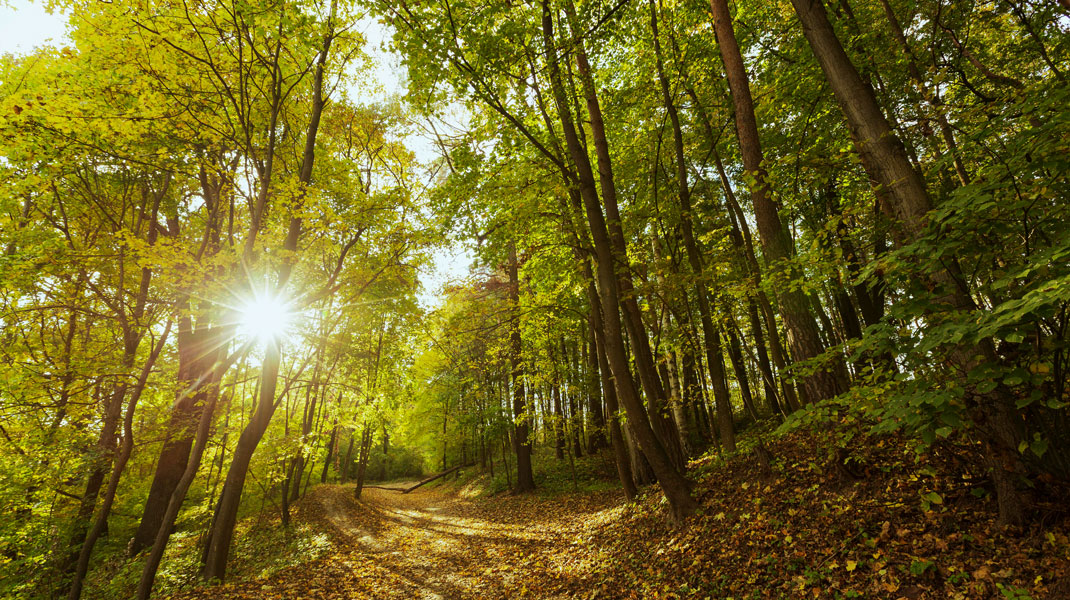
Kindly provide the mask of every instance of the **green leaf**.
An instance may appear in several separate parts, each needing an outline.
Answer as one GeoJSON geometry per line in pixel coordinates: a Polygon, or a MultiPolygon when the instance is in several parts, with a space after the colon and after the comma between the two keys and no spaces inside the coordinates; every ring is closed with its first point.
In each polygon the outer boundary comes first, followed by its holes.
{"type": "Polygon", "coordinates": [[[923,429],[920,434],[925,444],[930,445],[935,441],[935,434],[933,430],[929,429],[923,429]]]}
{"type": "Polygon", "coordinates": [[[940,505],[943,504],[943,499],[938,493],[934,492],[929,492],[922,495],[923,499],[931,503],[940,505]]]}

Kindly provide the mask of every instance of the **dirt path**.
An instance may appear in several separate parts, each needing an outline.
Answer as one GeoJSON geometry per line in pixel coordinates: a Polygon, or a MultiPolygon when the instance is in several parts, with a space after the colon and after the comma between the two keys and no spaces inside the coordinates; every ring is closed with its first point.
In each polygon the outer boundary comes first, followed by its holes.
{"type": "Polygon", "coordinates": [[[621,499],[618,492],[556,498],[507,497],[484,500],[468,500],[433,490],[418,490],[410,494],[367,488],[361,500],[353,498],[351,486],[319,486],[302,503],[301,518],[317,523],[332,534],[333,548],[330,554],[316,561],[277,573],[269,578],[201,590],[200,594],[182,598],[412,598],[431,600],[463,598],[563,597],[588,597],[593,584],[582,577],[598,553],[581,546],[587,533],[600,523],[615,517],[621,499]]]}

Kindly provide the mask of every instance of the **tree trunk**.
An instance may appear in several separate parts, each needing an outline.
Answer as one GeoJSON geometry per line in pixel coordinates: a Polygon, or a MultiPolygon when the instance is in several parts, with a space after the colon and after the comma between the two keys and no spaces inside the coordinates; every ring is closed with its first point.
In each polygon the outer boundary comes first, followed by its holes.
{"type": "Polygon", "coordinates": [[[553,19],[548,0],[543,1],[543,37],[554,95],[569,153],[577,169],[581,196],[587,216],[595,252],[603,319],[605,326],[605,344],[606,354],[617,388],[618,398],[625,408],[629,422],[655,473],[668,501],[671,515],[676,521],[681,521],[699,506],[690,495],[690,483],[675,466],[661,441],[654,432],[631,375],[625,350],[620,312],[621,303],[614,252],[597,194],[590,163],[585,150],[581,147],[572,119],[561,77],[555,49],[557,44],[553,31],[553,19]]]}
{"type": "MultiPolygon", "coordinates": [[[[216,407],[218,394],[210,391],[207,400],[207,404],[201,412],[195,437],[196,441],[185,469],[168,503],[159,529],[143,568],[137,591],[137,600],[146,600],[150,597],[155,575],[157,571],[173,526],[192,482],[200,465],[204,449],[209,437],[212,417],[216,407]]],[[[214,379],[222,378],[222,369],[217,369],[214,379]]]]}
{"type": "Polygon", "coordinates": [[[256,409],[249,423],[239,437],[225,481],[209,535],[203,572],[204,578],[223,580],[244,484],[252,457],[276,409],[275,395],[281,360],[281,350],[277,343],[269,343],[262,369],[261,387],[256,409]]]}
{"type": "Polygon", "coordinates": [[[605,338],[599,297],[589,263],[584,260],[584,270],[587,281],[587,294],[590,307],[588,315],[588,324],[592,342],[592,352],[597,363],[601,386],[601,392],[605,400],[606,410],[605,418],[619,479],[626,497],[629,501],[634,499],[638,494],[628,454],[628,450],[620,422],[621,415],[612,373],[605,352],[605,338]]]}
{"type": "MultiPolygon", "coordinates": [[[[731,94],[738,137],[746,175],[751,181],[751,197],[767,266],[786,271],[782,274],[794,281],[796,273],[790,262],[790,244],[768,185],[748,77],[735,35],[727,0],[710,0],[716,35],[731,94]]],[[[818,332],[804,292],[787,286],[778,286],[777,298],[781,315],[791,334],[789,340],[796,361],[810,360],[824,352],[818,332]]],[[[833,397],[842,391],[832,369],[825,367],[802,379],[811,401],[818,401],[833,397]]]]}
{"type": "MultiPolygon", "coordinates": [[[[313,383],[306,394],[306,404],[303,414],[301,439],[302,448],[309,438],[313,427],[317,400],[319,391],[317,387],[319,372],[319,362],[317,358],[317,369],[313,376],[313,383]]],[[[294,459],[294,470],[297,476],[293,478],[290,501],[295,501],[300,497],[305,461],[303,448],[294,459]]]]}
{"type": "Polygon", "coordinates": [[[565,413],[561,408],[561,388],[557,383],[555,379],[550,388],[550,396],[553,402],[553,456],[558,460],[565,460],[565,413]]]}
{"type": "Polygon", "coordinates": [[[161,525],[169,503],[186,468],[200,416],[205,406],[210,386],[205,384],[219,357],[219,330],[208,325],[194,329],[190,316],[182,316],[177,337],[179,362],[178,375],[181,390],[172,410],[163,447],[158,458],[153,478],[138,527],[128,547],[129,554],[133,556],[153,543],[161,525]]]}
{"type": "Polygon", "coordinates": [[[728,330],[729,342],[729,356],[739,385],[744,406],[745,409],[755,422],[759,421],[759,416],[756,410],[743,355],[741,349],[740,344],[734,329],[728,330]]]}
{"type": "Polygon", "coordinates": [[[733,241],[740,253],[757,290],[754,298],[749,300],[749,304],[759,306],[768,333],[769,351],[772,357],[772,365],[781,375],[784,393],[777,401],[776,381],[765,350],[764,339],[756,310],[750,316],[759,358],[766,357],[762,380],[766,387],[766,397],[777,403],[780,410],[785,416],[799,406],[792,387],[786,380],[787,364],[771,306],[761,286],[762,271],[757,259],[749,226],[738,202],[716,146],[716,136],[694,89],[688,85],[686,89],[698,112],[711,147],[711,151],[726,200],[733,241]]]}
{"type": "MultiPolygon", "coordinates": [[[[274,399],[281,361],[281,348],[277,339],[268,342],[261,378],[261,393],[257,408],[250,423],[239,437],[208,538],[203,574],[206,579],[224,579],[226,566],[245,480],[252,457],[269,424],[276,406],[274,399]]],[[[334,37],[334,31],[328,31],[324,36],[321,50],[315,64],[311,113],[305,136],[305,142],[298,179],[301,184],[307,185],[311,182],[318,129],[325,102],[323,95],[326,63],[334,37]]],[[[297,245],[302,231],[302,218],[298,210],[289,220],[287,234],[282,247],[286,254],[280,266],[275,289],[276,294],[281,293],[286,287],[297,258],[297,245]]],[[[257,232],[255,225],[251,231],[246,249],[250,251],[257,232]]]]}
{"type": "MultiPolygon", "coordinates": [[[[591,421],[589,429],[588,444],[589,453],[593,453],[607,446],[606,418],[599,386],[598,374],[599,369],[593,333],[588,327],[584,355],[586,367],[585,371],[588,409],[587,413],[591,421]]],[[[597,305],[591,305],[593,309],[597,305]]]]}
{"type": "Polygon", "coordinates": [[[133,415],[146,385],[149,376],[170,333],[172,321],[168,320],[164,330],[145,363],[130,395],[123,423],[123,435],[121,448],[115,459],[103,501],[93,525],[81,547],[76,564],[74,576],[68,596],[69,600],[78,600],[81,594],[85,576],[88,570],[91,555],[96,543],[107,527],[108,518],[114,502],[120,479],[133,449],[133,415]]]}
{"type": "Polygon", "coordinates": [[[349,436],[349,442],[343,459],[339,468],[340,483],[345,484],[348,480],[354,442],[354,432],[352,428],[348,428],[349,436]]]}
{"type": "Polygon", "coordinates": [[[610,150],[598,97],[572,0],[565,1],[565,11],[572,30],[571,46],[574,53],[589,120],[597,163],[599,186],[605,211],[604,223],[607,228],[609,246],[616,274],[619,306],[623,316],[623,326],[631,345],[640,384],[646,397],[652,427],[673,467],[682,471],[686,463],[669,411],[668,400],[660,381],[630,273],[630,264],[617,197],[610,150]]]}
{"type": "MultiPolygon", "coordinates": [[[[566,390],[558,393],[567,394],[567,405],[569,409],[569,423],[573,449],[572,453],[572,457],[583,457],[583,419],[581,407],[577,400],[576,394],[570,391],[578,389],[578,386],[569,384],[566,390]]],[[[567,350],[564,338],[561,338],[561,355],[566,358],[565,365],[572,364],[572,361],[567,358],[569,354],[567,350]]],[[[578,364],[576,368],[571,370],[572,373],[578,370],[578,364]]]]}
{"type": "MultiPolygon", "coordinates": [[[[320,479],[320,483],[326,483],[328,478],[329,468],[337,439],[338,427],[337,420],[335,418],[327,446],[327,451],[320,479]]],[[[338,397],[341,398],[341,393],[338,397]]]]}
{"type": "MultiPolygon", "coordinates": [[[[900,231],[899,240],[906,242],[924,234],[932,205],[923,180],[911,164],[901,140],[895,135],[880,109],[873,91],[861,77],[844,50],[829,21],[821,0],[792,0],[807,39],[847,120],[864,166],[888,193],[893,205],[881,207],[893,216],[900,231]]],[[[978,424],[985,450],[984,454],[997,490],[1000,521],[1007,524],[1021,524],[1024,520],[1024,502],[1014,483],[1020,462],[1016,444],[1020,434],[1015,423],[1014,411],[1002,390],[998,388],[993,394],[972,394],[970,411],[978,424]]],[[[967,311],[977,309],[966,289],[956,261],[952,260],[945,269],[931,274],[932,281],[942,295],[935,301],[940,310],[967,311]]],[[[991,339],[986,339],[976,347],[958,347],[951,349],[951,357],[959,369],[970,370],[983,360],[998,361],[991,339]]]]}
{"type": "Polygon", "coordinates": [[[705,406],[703,391],[700,384],[696,366],[696,356],[692,347],[688,344],[680,350],[679,355],[681,370],[681,391],[682,401],[690,414],[695,426],[696,433],[700,435],[704,442],[710,441],[710,422],[705,406]]]}
{"type": "Polygon", "coordinates": [[[509,294],[514,313],[514,317],[510,328],[510,350],[514,427],[514,448],[517,458],[517,478],[516,491],[521,493],[534,490],[535,486],[531,461],[532,443],[529,437],[529,427],[530,417],[527,413],[524,388],[524,368],[522,358],[522,343],[519,325],[519,288],[518,263],[515,245],[510,242],[509,251],[509,259],[507,268],[509,280],[509,294]]]}
{"type": "MultiPolygon", "coordinates": [[[[712,366],[723,359],[715,359],[715,355],[721,352],[719,336],[714,328],[704,275],[704,267],[699,249],[693,231],[693,213],[682,131],[676,106],[673,100],[668,79],[665,73],[658,31],[658,21],[655,3],[651,0],[649,4],[657,73],[662,93],[662,100],[668,112],[673,135],[677,176],[678,198],[680,203],[681,231],[688,260],[696,281],[695,294],[698,305],[707,363],[712,366]]],[[[714,383],[713,389],[722,437],[731,452],[735,449],[735,433],[727,387],[714,383]]]]}
{"type": "Polygon", "coordinates": [[[359,499],[363,490],[367,463],[370,455],[370,451],[373,439],[371,425],[367,425],[363,428],[362,439],[358,461],[357,479],[354,493],[356,498],[359,499]]]}

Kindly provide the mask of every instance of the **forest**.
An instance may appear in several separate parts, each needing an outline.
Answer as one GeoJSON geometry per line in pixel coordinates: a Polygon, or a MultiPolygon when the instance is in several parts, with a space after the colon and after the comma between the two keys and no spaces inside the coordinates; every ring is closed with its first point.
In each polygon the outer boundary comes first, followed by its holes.
{"type": "Polygon", "coordinates": [[[27,600],[66,598],[1070,598],[1070,0],[944,0],[50,0],[47,8],[66,20],[64,39],[0,55],[0,597],[27,600]]]}

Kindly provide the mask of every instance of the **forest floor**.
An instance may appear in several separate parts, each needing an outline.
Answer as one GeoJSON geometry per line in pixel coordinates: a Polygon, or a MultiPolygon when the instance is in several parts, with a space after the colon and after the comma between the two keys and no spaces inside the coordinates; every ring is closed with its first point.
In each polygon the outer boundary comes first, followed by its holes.
{"type": "MultiPolygon", "coordinates": [[[[299,504],[299,519],[310,520],[332,533],[334,550],[316,561],[283,570],[270,577],[207,588],[172,597],[185,599],[204,598],[234,599],[259,598],[398,598],[431,600],[461,598],[542,597],[538,583],[552,571],[556,580],[569,570],[575,553],[562,552],[610,516],[620,514],[623,495],[617,491],[555,498],[515,497],[501,500],[467,499],[451,490],[420,489],[409,494],[380,489],[365,489],[360,500],[355,499],[352,485],[320,485],[299,504]]],[[[583,584],[577,574],[572,592],[583,584]]]]}
{"type": "Polygon", "coordinates": [[[835,454],[818,450],[828,440],[817,434],[793,435],[767,444],[774,457],[772,473],[761,477],[753,456],[742,451],[726,463],[712,454],[692,462],[691,471],[703,509],[681,529],[666,522],[657,490],[650,487],[637,502],[626,503],[618,491],[568,492],[474,497],[473,490],[487,481],[473,478],[407,494],[368,488],[360,500],[354,499],[352,486],[318,485],[298,504],[296,520],[330,533],[332,549],[316,560],[282,570],[270,576],[186,592],[173,599],[370,598],[883,598],[912,600],[954,598],[1070,598],[1070,526],[1063,492],[1037,489],[1037,518],[1028,529],[1010,530],[998,527],[984,480],[963,476],[954,453],[917,455],[898,438],[865,439],[849,450],[853,460],[845,470],[831,463],[835,454]]]}

